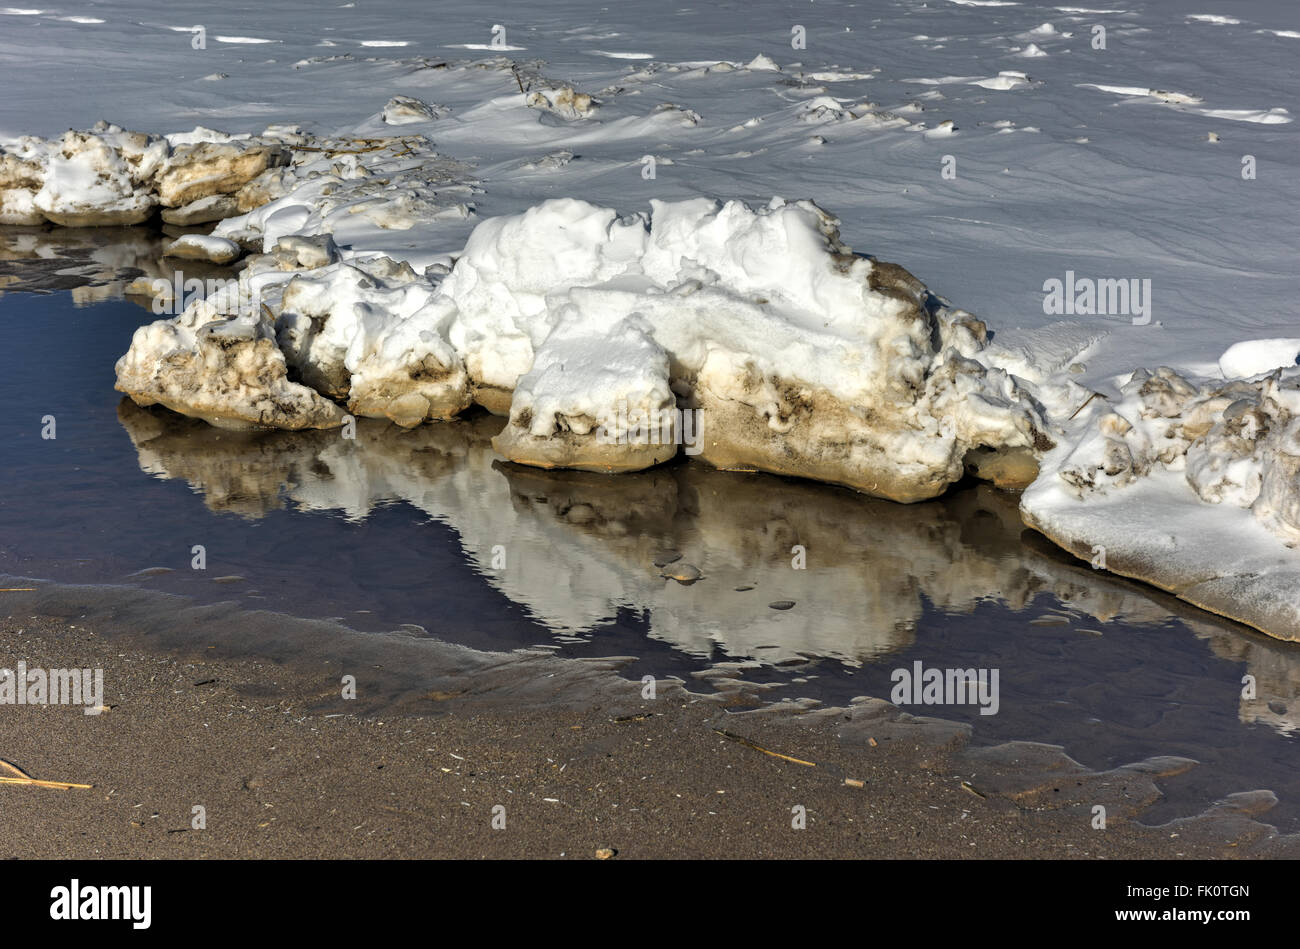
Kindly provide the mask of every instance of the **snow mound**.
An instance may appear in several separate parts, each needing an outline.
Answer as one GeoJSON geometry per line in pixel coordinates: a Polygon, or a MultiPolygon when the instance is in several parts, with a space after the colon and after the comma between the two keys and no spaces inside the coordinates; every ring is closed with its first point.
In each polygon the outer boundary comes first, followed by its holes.
{"type": "MultiPolygon", "coordinates": [[[[511,418],[496,447],[516,462],[612,471],[644,468],[674,456],[689,433],[691,452],[717,467],[767,470],[842,484],[903,502],[935,496],[968,471],[997,471],[1000,481],[1022,483],[1033,475],[1035,454],[1051,444],[1040,407],[1007,372],[980,361],[985,327],[967,313],[940,305],[917,279],[899,267],[854,254],[838,240],[837,221],[812,203],[776,200],[761,208],[704,199],[652,204],[650,213],[623,214],[578,200],[560,199],[480,224],[442,283],[386,259],[329,262],[326,253],[304,272],[292,237],[248,261],[240,282],[261,289],[266,308],[238,316],[261,344],[274,338],[278,360],[264,397],[290,372],[316,397],[345,403],[352,412],[412,425],[453,416],[475,401],[511,418]]],[[[213,313],[200,306],[139,336],[120,366],[119,386],[152,400],[200,417],[220,416],[211,405],[222,385],[187,379],[203,396],[187,400],[171,392],[169,353],[202,351],[198,329],[213,313]],[[158,362],[157,384],[145,385],[142,377],[150,359],[158,362]]],[[[293,428],[337,418],[309,400],[293,411],[258,415],[259,424],[293,428]]],[[[242,389],[229,395],[242,405],[254,397],[242,389]]]]}
{"type": "Polygon", "coordinates": [[[1274,369],[1293,366],[1300,360],[1300,339],[1260,339],[1239,342],[1228,348],[1219,359],[1219,368],[1226,379],[1246,378],[1270,372],[1274,369]]]}
{"type": "Polygon", "coordinates": [[[0,223],[33,224],[46,221],[67,227],[134,225],[150,218],[158,202],[150,186],[171,150],[164,139],[101,122],[89,131],[70,130],[57,139],[46,141],[30,137],[19,140],[0,161],[0,223]]]}
{"type": "Polygon", "coordinates": [[[1300,367],[1276,370],[1262,379],[1198,385],[1167,368],[1135,371],[1115,403],[1096,399],[1058,448],[1043,458],[1041,477],[1022,495],[1021,508],[1027,522],[1059,544],[1109,570],[1145,580],[1199,605],[1256,627],[1279,638],[1300,640],[1300,562],[1294,551],[1300,540],[1300,367]]]}
{"type": "Polygon", "coordinates": [[[539,109],[555,114],[566,120],[586,119],[593,115],[600,103],[590,94],[579,92],[569,85],[557,84],[547,84],[526,94],[526,103],[530,108],[539,109]]]}
{"type": "MultiPolygon", "coordinates": [[[[623,215],[576,200],[549,201],[521,215],[480,224],[441,289],[460,310],[450,335],[477,386],[514,391],[521,377],[537,366],[511,404],[511,423],[497,445],[510,459],[534,464],[535,455],[513,449],[525,439],[549,437],[566,440],[568,464],[577,467],[625,467],[633,454],[659,458],[631,443],[622,462],[609,461],[609,445],[587,433],[626,409],[663,412],[668,388],[679,395],[679,409],[700,411],[701,459],[720,467],[767,470],[839,483],[901,501],[934,496],[963,475],[967,452],[983,447],[996,451],[1035,451],[1048,442],[1038,408],[1007,374],[977,362],[984,327],[966,315],[931,305],[925,286],[901,268],[854,255],[839,242],[835,220],[811,203],[774,200],[764,208],[698,199],[674,203],[652,202],[651,215],[623,215]],[[575,326],[622,358],[636,352],[667,361],[667,373],[620,371],[630,391],[610,386],[593,360],[574,348],[575,326]],[[591,456],[579,452],[573,440],[586,434],[591,456]]],[[[658,439],[676,439],[670,426],[658,426],[658,439]]]]}
{"type": "Polygon", "coordinates": [[[217,427],[232,429],[269,428],[299,429],[337,427],[345,415],[339,407],[307,387],[290,381],[284,357],[276,344],[273,330],[264,310],[257,306],[246,277],[215,294],[193,304],[175,319],[158,321],[136,330],[129,351],[116,363],[117,389],[126,393],[140,406],[160,404],[179,413],[201,418],[217,427]]]}
{"type": "Polygon", "coordinates": [[[446,106],[432,105],[414,97],[398,95],[391,98],[381,112],[381,119],[385,124],[396,125],[403,125],[434,121],[449,115],[450,111],[446,106]]]}

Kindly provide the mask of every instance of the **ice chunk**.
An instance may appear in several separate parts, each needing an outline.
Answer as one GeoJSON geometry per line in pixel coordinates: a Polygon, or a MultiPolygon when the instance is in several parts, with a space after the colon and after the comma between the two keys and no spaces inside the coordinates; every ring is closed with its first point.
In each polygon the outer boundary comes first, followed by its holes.
{"type": "Polygon", "coordinates": [[[170,243],[164,250],[164,256],[176,258],[204,261],[220,265],[227,265],[238,259],[242,252],[240,246],[233,241],[219,237],[196,234],[187,234],[170,243]]]}
{"type": "MultiPolygon", "coordinates": [[[[1015,485],[1033,475],[1035,455],[1051,445],[1040,406],[1012,375],[981,360],[987,335],[978,319],[937,303],[919,280],[898,266],[854,254],[838,240],[837,221],[812,203],[774,199],[762,208],[703,199],[652,203],[650,214],[628,214],[571,199],[550,200],[518,215],[482,222],[440,285],[385,260],[338,262],[294,275],[282,292],[275,330],[286,365],[305,385],[361,414],[387,417],[405,426],[454,415],[472,399],[511,418],[497,445],[509,459],[531,464],[621,471],[645,467],[672,457],[690,429],[692,453],[717,467],[767,470],[842,484],[901,502],[936,496],[971,468],[1015,485]]],[[[250,260],[245,275],[270,280],[315,262],[290,252],[301,238],[290,221],[272,254],[250,260]]],[[[261,220],[268,241],[283,214],[312,213],[295,202],[261,220]]]]}
{"type": "Polygon", "coordinates": [[[279,342],[287,361],[308,385],[331,398],[346,398],[350,389],[350,372],[345,362],[350,347],[365,321],[370,325],[370,336],[381,336],[387,323],[403,322],[433,298],[433,288],[421,279],[386,279],[356,265],[341,262],[293,276],[284,290],[277,328],[279,342]]]}
{"type": "Polygon", "coordinates": [[[1219,366],[1225,378],[1229,379],[1250,377],[1269,372],[1277,368],[1295,366],[1300,359],[1300,339],[1283,338],[1250,340],[1239,342],[1229,347],[1219,359],[1219,366]]]}
{"type": "Polygon", "coordinates": [[[339,407],[307,387],[289,381],[284,356],[276,345],[271,322],[256,301],[246,279],[242,278],[219,293],[191,305],[180,316],[141,327],[135,332],[129,351],[116,363],[117,389],[126,393],[140,406],[160,404],[177,412],[203,419],[216,426],[230,429],[267,428],[299,429],[337,427],[345,415],[339,407]]]}
{"type": "Polygon", "coordinates": [[[407,428],[431,420],[443,420],[455,417],[473,402],[469,377],[460,358],[447,339],[447,329],[456,309],[445,297],[428,302],[405,318],[394,321],[386,311],[365,303],[359,305],[359,322],[343,360],[350,377],[349,408],[359,417],[385,417],[407,428]]]}
{"type": "Polygon", "coordinates": [[[1300,564],[1294,549],[1300,542],[1300,366],[1253,380],[1197,385],[1169,369],[1135,372],[1115,402],[1098,398],[1072,425],[1058,447],[1043,459],[1041,477],[1023,493],[1021,505],[1026,521],[1062,546],[1104,568],[1152,583],[1198,605],[1251,625],[1279,638],[1300,640],[1300,564]]]}
{"type": "Polygon", "coordinates": [[[681,432],[674,393],[669,384],[669,358],[653,337],[653,328],[637,313],[612,322],[569,304],[538,351],[531,369],[518,382],[511,405],[509,426],[492,442],[497,451],[509,460],[531,465],[605,471],[633,470],[649,467],[675,456],[681,432]]]}
{"type": "Polygon", "coordinates": [[[169,147],[164,139],[143,133],[126,131],[117,126],[100,123],[89,131],[70,131],[44,147],[44,170],[41,188],[34,194],[33,205],[48,221],[65,226],[109,226],[139,224],[151,216],[158,202],[150,189],[150,181],[168,155],[169,147]]]}
{"type": "MultiPolygon", "coordinates": [[[[776,199],[763,209],[699,199],[675,203],[653,202],[651,215],[616,216],[613,211],[572,200],[545,202],[524,214],[481,224],[441,289],[461,311],[450,334],[476,384],[508,391],[532,365],[561,318],[607,344],[630,326],[624,318],[636,312],[649,339],[664,352],[684,408],[700,410],[701,458],[721,467],[754,468],[832,481],[902,501],[934,496],[963,474],[965,453],[975,448],[1039,450],[1046,441],[1037,407],[1005,373],[990,370],[943,343],[942,322],[972,355],[984,344],[974,332],[958,332],[931,310],[924,286],[900,267],[853,255],[838,242],[835,220],[808,201],[792,204],[776,199]]],[[[561,364],[575,378],[545,384],[564,393],[566,418],[597,419],[615,412],[610,393],[582,359],[545,364],[551,376],[561,364]],[[580,409],[578,396],[584,386],[590,390],[580,409]]],[[[527,426],[513,406],[509,445],[523,428],[540,438],[532,405],[541,376],[529,381],[527,426]]],[[[552,429],[567,443],[585,434],[565,424],[552,429]]],[[[614,466],[607,452],[599,452],[604,467],[614,466]]]]}
{"type": "Polygon", "coordinates": [[[157,186],[158,200],[167,207],[180,207],[210,195],[236,193],[268,169],[288,163],[288,153],[282,146],[237,141],[219,142],[203,141],[178,147],[159,172],[157,186]]]}

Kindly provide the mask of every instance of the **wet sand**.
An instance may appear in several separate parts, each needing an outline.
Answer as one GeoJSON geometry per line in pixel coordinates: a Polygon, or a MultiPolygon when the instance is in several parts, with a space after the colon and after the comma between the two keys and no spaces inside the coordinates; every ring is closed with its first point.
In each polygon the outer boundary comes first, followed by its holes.
{"type": "Polygon", "coordinates": [[[661,680],[656,699],[641,699],[641,686],[600,667],[542,656],[482,662],[386,715],[341,698],[335,669],[314,673],[312,663],[220,657],[199,642],[177,650],[99,633],[94,625],[16,613],[0,620],[0,666],[103,668],[107,713],[87,717],[79,707],[0,706],[0,756],[39,779],[93,784],[90,790],[0,785],[0,856],[8,858],[593,858],[606,847],[618,858],[1151,858],[1300,855],[1296,837],[1278,838],[1250,815],[1268,802],[1243,798],[1200,818],[1149,829],[1133,821],[1152,794],[1151,775],[1176,766],[1071,773],[1047,746],[967,748],[966,727],[903,715],[883,703],[865,702],[853,710],[729,712],[739,693],[732,682],[705,696],[661,680]],[[501,667],[561,682],[563,701],[481,687],[501,667]],[[1104,831],[1091,826],[1094,801],[1106,801],[1111,816],[1104,831]],[[194,805],[206,810],[206,829],[192,827],[194,805]],[[493,829],[494,806],[504,805],[505,827],[493,829]],[[793,828],[796,806],[806,809],[806,829],[793,828]],[[811,767],[765,754],[759,747],[812,763],[811,767]]]}

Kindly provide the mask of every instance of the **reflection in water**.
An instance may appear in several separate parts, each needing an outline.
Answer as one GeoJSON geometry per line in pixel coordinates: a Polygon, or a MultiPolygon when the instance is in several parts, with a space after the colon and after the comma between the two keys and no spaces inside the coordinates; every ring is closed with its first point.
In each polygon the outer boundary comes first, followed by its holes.
{"type": "Polygon", "coordinates": [[[1209,624],[1199,625],[1192,625],[1198,636],[1207,639],[1216,655],[1222,658],[1244,663],[1247,674],[1254,678],[1254,698],[1242,697],[1238,718],[1245,724],[1256,723],[1267,725],[1285,735],[1300,733],[1300,651],[1289,644],[1251,635],[1244,635],[1209,624]]]}
{"type": "MultiPolygon", "coordinates": [[[[163,257],[163,249],[174,237],[147,227],[96,228],[0,227],[0,297],[6,290],[45,293],[69,289],[76,304],[83,306],[106,300],[123,298],[133,280],[160,278],[170,283],[181,269],[186,278],[230,278],[231,270],[193,261],[182,261],[163,257]]],[[[132,297],[137,302],[149,304],[145,297],[132,297]]]]}
{"type": "Polygon", "coordinates": [[[909,647],[926,605],[950,614],[968,614],[990,598],[1023,610],[1040,594],[1051,594],[1076,616],[1131,626],[1167,624],[1172,607],[1220,658],[1244,663],[1255,679],[1256,697],[1241,699],[1239,717],[1289,734],[1300,720],[1300,651],[1176,606],[1136,585],[1098,574],[1081,564],[1024,544],[1015,499],[985,485],[925,504],[899,505],[808,482],[718,471],[687,463],[617,477],[501,464],[489,442],[503,422],[487,415],[405,431],[383,422],[359,420],[354,440],[335,432],[231,433],[157,409],[142,409],[123,399],[117,414],[136,449],[141,469],[162,479],[184,479],[215,510],[255,519],[280,508],[336,512],[355,522],[388,503],[407,502],[458,532],[467,558],[490,584],[556,633],[561,641],[602,625],[626,609],[644,616],[648,634],[694,656],[709,656],[719,646],[728,654],[772,664],[816,655],[857,665],[909,647]],[[669,551],[700,570],[704,578],[687,586],[663,577],[654,562],[669,551]],[[806,570],[793,567],[797,547],[806,550],[806,570]],[[795,608],[783,612],[769,607],[776,600],[794,600],[795,608]]]}

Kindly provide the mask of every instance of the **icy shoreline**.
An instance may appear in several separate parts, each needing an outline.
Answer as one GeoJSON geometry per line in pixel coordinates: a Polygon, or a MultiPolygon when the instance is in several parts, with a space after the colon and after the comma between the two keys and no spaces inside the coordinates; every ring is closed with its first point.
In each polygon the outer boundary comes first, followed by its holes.
{"type": "MultiPolygon", "coordinates": [[[[693,413],[699,459],[716,467],[809,477],[904,503],[936,496],[967,473],[1025,491],[1020,509],[1027,524],[1100,567],[1139,578],[1281,639],[1300,640],[1300,598],[1294,545],[1300,534],[1300,372],[1285,368],[1279,339],[1225,352],[1221,373],[1254,371],[1245,381],[1189,379],[1166,369],[1120,377],[1118,398],[1090,392],[1071,378],[1072,367],[990,344],[983,322],[933,295],[904,268],[852,253],[839,239],[838,221],[811,202],[651,201],[651,211],[625,214],[571,198],[479,223],[462,250],[424,248],[421,273],[399,252],[358,251],[334,240],[350,220],[397,233],[469,209],[459,199],[474,188],[463,166],[437,154],[424,136],[316,139],[294,127],[272,126],[260,135],[231,136],[201,128],[163,137],[102,125],[48,142],[24,138],[0,155],[0,213],[8,224],[134,224],[162,208],[165,221],[220,221],[210,236],[179,239],[167,253],[216,260],[242,256],[237,280],[176,316],[141,328],[117,367],[118,387],[140,405],[158,404],[227,428],[347,428],[351,416],[386,418],[405,428],[453,417],[476,403],[510,419],[494,446],[503,457],[522,464],[612,472],[650,468],[683,450],[682,413],[693,413]]],[[[578,121],[594,103],[567,91],[529,104],[578,121]]],[[[434,107],[410,99],[388,103],[385,121],[434,121],[434,107]]]]}
{"type": "Polygon", "coordinates": [[[327,225],[330,214],[367,215],[381,227],[401,230],[446,213],[436,191],[417,202],[439,160],[422,137],[320,141],[283,126],[237,138],[201,128],[161,138],[103,125],[47,143],[24,139],[4,160],[23,163],[4,193],[9,208],[75,207],[79,222],[122,223],[119,207],[179,209],[181,219],[227,215],[209,236],[179,238],[166,253],[223,262],[247,249],[237,283],[139,331],[117,368],[117,387],[143,406],[156,403],[222,427],[327,428],[346,425],[348,414],[389,419],[405,427],[453,417],[475,402],[511,419],[496,448],[512,462],[602,471],[639,470],[674,456],[684,434],[676,423],[686,411],[698,426],[700,459],[718,467],[811,477],[902,502],[934,497],[971,469],[1019,486],[1033,475],[1032,455],[1050,446],[1039,404],[1005,371],[979,361],[988,337],[981,321],[940,301],[903,268],[854,254],[839,241],[837,221],[810,201],[771,200],[764,208],[702,199],[651,203],[651,211],[626,214],[573,199],[548,200],[522,214],[484,220],[462,250],[419,272],[385,255],[340,252],[327,225]]]}
{"type": "MultiPolygon", "coordinates": [[[[1063,444],[1045,458],[1041,475],[1022,495],[1021,508],[1026,523],[1095,567],[1149,582],[1195,605],[1255,627],[1283,640],[1300,641],[1300,477],[1300,368],[1292,366],[1248,378],[1197,385],[1169,369],[1134,372],[1115,401],[1097,398],[1070,421],[1063,444]]],[[[1287,355],[1275,346],[1275,359],[1287,355]]]]}

